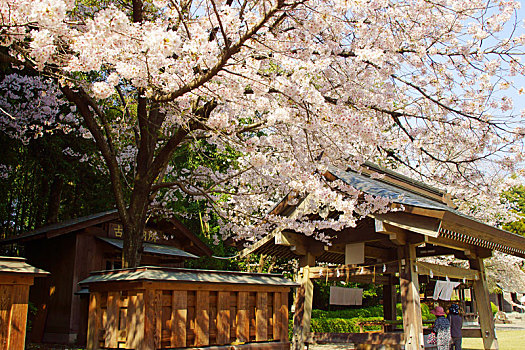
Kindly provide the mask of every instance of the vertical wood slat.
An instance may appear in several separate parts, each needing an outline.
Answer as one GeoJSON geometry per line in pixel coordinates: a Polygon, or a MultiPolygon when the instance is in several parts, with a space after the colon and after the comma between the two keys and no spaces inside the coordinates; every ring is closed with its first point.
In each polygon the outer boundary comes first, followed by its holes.
{"type": "Polygon", "coordinates": [[[209,313],[209,304],[210,295],[209,291],[197,291],[196,294],[195,317],[196,321],[195,328],[195,346],[209,346],[209,330],[210,326],[209,313]]]}
{"type": "Polygon", "coordinates": [[[99,337],[101,325],[101,293],[97,292],[93,292],[90,294],[89,309],[89,314],[87,340],[87,350],[94,350],[99,349],[99,337]]]}
{"type": "Polygon", "coordinates": [[[266,292],[257,292],[256,297],[256,341],[266,341],[268,337],[268,324],[267,311],[268,297],[266,292]]]}
{"type": "Polygon", "coordinates": [[[288,303],[288,292],[282,292],[281,295],[280,316],[281,314],[281,330],[280,339],[283,343],[284,342],[289,340],[289,324],[288,303]]]}
{"type": "Polygon", "coordinates": [[[249,320],[248,307],[249,303],[248,299],[249,295],[248,292],[239,292],[237,299],[237,306],[236,329],[236,337],[238,342],[247,342],[249,339],[249,320]]]}
{"type": "Polygon", "coordinates": [[[186,347],[187,330],[187,291],[173,291],[172,296],[172,302],[171,325],[171,336],[170,341],[171,347],[186,347]]]}
{"type": "Polygon", "coordinates": [[[0,350],[9,350],[9,326],[11,310],[11,306],[12,302],[11,298],[13,294],[13,285],[1,285],[0,288],[0,350]]]}
{"type": "Polygon", "coordinates": [[[281,338],[282,317],[281,312],[282,312],[281,307],[281,293],[276,292],[274,293],[273,302],[273,328],[272,332],[273,336],[273,340],[280,340],[281,338]]]}
{"type": "Polygon", "coordinates": [[[230,341],[230,292],[218,292],[217,315],[217,341],[218,345],[228,344],[230,341]]]}
{"type": "Polygon", "coordinates": [[[12,289],[13,294],[11,300],[12,299],[10,317],[9,336],[9,350],[23,350],[25,347],[25,335],[27,319],[28,303],[29,285],[14,285],[12,289]]]}
{"type": "Polygon", "coordinates": [[[118,335],[120,307],[120,293],[112,291],[113,292],[108,292],[107,303],[107,319],[104,340],[104,347],[116,348],[118,344],[118,335]]]}
{"type": "Polygon", "coordinates": [[[162,318],[162,290],[146,289],[144,297],[145,307],[145,319],[144,342],[145,349],[159,349],[161,346],[162,318]]]}
{"type": "Polygon", "coordinates": [[[131,349],[138,349],[142,346],[144,339],[144,325],[145,321],[144,306],[144,292],[137,292],[139,293],[128,294],[128,304],[126,325],[127,331],[126,344],[126,348],[131,349]]]}

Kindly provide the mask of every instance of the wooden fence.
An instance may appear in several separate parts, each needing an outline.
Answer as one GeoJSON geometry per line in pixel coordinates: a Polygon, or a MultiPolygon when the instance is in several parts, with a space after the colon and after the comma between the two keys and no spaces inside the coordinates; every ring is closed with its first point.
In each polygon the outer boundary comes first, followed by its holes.
{"type": "Polygon", "coordinates": [[[231,349],[246,347],[250,344],[261,343],[253,349],[289,349],[288,328],[288,296],[290,287],[279,286],[211,283],[137,282],[120,282],[116,283],[90,283],[90,296],[87,345],[89,350],[104,348],[146,349],[149,350],[167,348],[194,348],[216,346],[231,349]]]}

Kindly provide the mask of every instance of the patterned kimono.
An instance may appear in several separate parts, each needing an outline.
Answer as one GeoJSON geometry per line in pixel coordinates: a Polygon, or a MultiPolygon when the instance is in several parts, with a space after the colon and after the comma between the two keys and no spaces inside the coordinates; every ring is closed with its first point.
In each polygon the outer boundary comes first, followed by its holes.
{"type": "Polygon", "coordinates": [[[449,350],[451,341],[450,325],[450,321],[446,317],[442,316],[438,316],[434,324],[433,330],[436,334],[437,340],[437,350],[449,350]]]}

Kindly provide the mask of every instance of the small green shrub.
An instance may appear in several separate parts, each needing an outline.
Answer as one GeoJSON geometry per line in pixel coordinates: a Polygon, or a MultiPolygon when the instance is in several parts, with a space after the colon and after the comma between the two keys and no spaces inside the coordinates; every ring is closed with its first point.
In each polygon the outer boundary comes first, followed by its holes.
{"type": "Polygon", "coordinates": [[[430,314],[430,309],[428,305],[424,304],[421,304],[422,321],[423,320],[435,320],[436,318],[436,316],[431,313],[430,314]]]}
{"type": "MultiPolygon", "coordinates": [[[[432,321],[436,319],[435,315],[431,314],[428,305],[424,304],[421,304],[421,308],[422,320],[424,321],[428,320],[432,321]]],[[[396,309],[397,319],[402,319],[402,307],[401,303],[397,303],[396,305],[396,309]]]]}
{"type": "Polygon", "coordinates": [[[490,303],[491,305],[491,310],[493,314],[493,315],[497,315],[496,314],[499,310],[497,306],[492,302],[490,303]]]}
{"type": "Polygon", "coordinates": [[[349,319],[359,317],[383,317],[383,307],[380,305],[377,306],[373,306],[362,308],[356,309],[336,310],[332,311],[320,310],[316,309],[312,310],[312,318],[336,318],[349,319]]]}
{"type": "Polygon", "coordinates": [[[311,320],[311,332],[330,333],[350,333],[359,332],[359,328],[357,325],[357,321],[353,319],[337,318],[315,318],[311,320]]]}

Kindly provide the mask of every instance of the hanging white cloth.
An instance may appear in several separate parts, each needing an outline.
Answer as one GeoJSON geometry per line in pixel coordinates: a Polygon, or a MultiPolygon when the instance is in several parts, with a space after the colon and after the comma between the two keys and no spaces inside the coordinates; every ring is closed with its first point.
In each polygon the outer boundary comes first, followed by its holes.
{"type": "Polygon", "coordinates": [[[458,282],[454,282],[437,280],[435,285],[433,299],[436,300],[440,299],[441,300],[449,301],[451,298],[454,288],[461,284],[458,282]]]}
{"type": "Polygon", "coordinates": [[[362,301],[363,289],[359,288],[355,288],[333,287],[333,285],[330,289],[330,305],[362,305],[362,301]]]}

